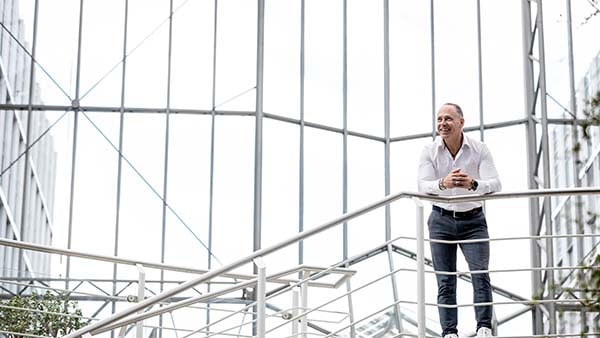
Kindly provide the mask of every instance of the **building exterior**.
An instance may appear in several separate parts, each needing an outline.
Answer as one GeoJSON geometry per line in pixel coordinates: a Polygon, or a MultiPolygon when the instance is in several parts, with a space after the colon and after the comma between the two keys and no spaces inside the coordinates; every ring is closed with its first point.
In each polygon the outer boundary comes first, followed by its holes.
{"type": "MultiPolygon", "coordinates": [[[[555,126],[552,132],[553,160],[553,187],[584,186],[600,186],[600,126],[589,126],[585,133],[579,127],[575,133],[572,125],[555,126]]],[[[592,195],[579,198],[553,198],[554,235],[579,234],[598,234],[600,221],[598,216],[599,204],[598,198],[592,195]]],[[[557,267],[591,265],[600,253],[598,246],[600,239],[596,237],[567,237],[554,240],[554,262],[557,267]]],[[[592,61],[588,70],[580,82],[576,93],[577,103],[577,117],[582,118],[589,118],[590,114],[598,114],[598,111],[590,111],[590,102],[600,90],[600,52],[592,61]]],[[[567,308],[559,312],[558,331],[562,333],[597,332],[600,324],[600,314],[596,311],[588,313],[571,310],[567,308]],[[582,312],[587,320],[582,321],[582,312]]],[[[555,276],[561,288],[559,294],[566,299],[580,298],[584,289],[588,288],[589,272],[578,273],[568,269],[558,271],[555,276]]],[[[564,118],[569,118],[568,113],[564,113],[564,118]]]]}
{"type": "MultiPolygon", "coordinates": [[[[29,149],[29,162],[26,166],[25,155],[27,141],[27,129],[31,131],[30,143],[33,143],[49,126],[49,122],[41,111],[29,113],[32,119],[28,122],[28,111],[12,110],[0,110],[0,217],[0,238],[43,244],[52,244],[52,227],[56,158],[52,137],[48,134],[43,137],[29,149]],[[25,169],[30,180],[25,184],[25,169]]],[[[24,24],[19,15],[18,1],[0,1],[0,15],[2,23],[6,28],[0,31],[0,102],[4,104],[29,103],[31,59],[23,49],[27,49],[24,24]]],[[[34,252],[23,251],[6,246],[0,246],[0,274],[4,277],[23,277],[48,276],[50,272],[50,261],[49,256],[34,252]]],[[[36,84],[31,103],[40,103],[38,89],[36,84]]]]}

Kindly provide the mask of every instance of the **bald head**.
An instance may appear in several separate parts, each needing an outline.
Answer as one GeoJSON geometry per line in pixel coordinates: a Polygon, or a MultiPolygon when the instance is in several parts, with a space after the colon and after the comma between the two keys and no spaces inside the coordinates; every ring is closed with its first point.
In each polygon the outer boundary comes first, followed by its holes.
{"type": "Polygon", "coordinates": [[[464,117],[463,114],[462,108],[457,104],[453,103],[446,103],[442,106],[449,106],[454,108],[454,109],[460,116],[462,118],[464,117]]]}

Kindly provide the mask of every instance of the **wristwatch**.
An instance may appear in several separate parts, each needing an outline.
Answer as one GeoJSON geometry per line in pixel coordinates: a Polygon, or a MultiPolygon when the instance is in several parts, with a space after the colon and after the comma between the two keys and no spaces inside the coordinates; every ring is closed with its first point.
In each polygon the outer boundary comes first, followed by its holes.
{"type": "Polygon", "coordinates": [[[445,178],[441,178],[438,182],[438,186],[439,190],[444,190],[448,189],[443,185],[443,179],[445,178]]]}
{"type": "Polygon", "coordinates": [[[470,186],[469,190],[473,191],[477,190],[478,186],[478,182],[477,181],[473,179],[471,184],[471,188],[470,186]]]}

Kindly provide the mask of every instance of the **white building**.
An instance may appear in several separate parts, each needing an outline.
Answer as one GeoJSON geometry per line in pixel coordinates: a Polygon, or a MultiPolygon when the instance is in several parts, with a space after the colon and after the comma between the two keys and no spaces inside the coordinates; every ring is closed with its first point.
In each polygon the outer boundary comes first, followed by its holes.
{"type": "MultiPolygon", "coordinates": [[[[52,241],[52,219],[53,211],[56,158],[52,137],[44,137],[34,144],[35,140],[50,126],[42,111],[32,111],[30,125],[28,129],[28,110],[0,110],[0,238],[50,245],[52,241]],[[25,163],[27,143],[27,129],[31,131],[29,155],[29,164],[25,163]],[[26,187],[24,182],[26,167],[29,180],[26,187]]],[[[31,68],[30,59],[23,47],[29,50],[26,43],[25,23],[20,19],[18,1],[0,1],[0,17],[3,25],[7,28],[0,31],[0,102],[4,104],[29,104],[30,87],[29,83],[31,68]]],[[[0,274],[4,277],[30,277],[34,275],[48,275],[50,271],[50,260],[48,256],[33,252],[29,252],[6,246],[0,246],[0,274]]],[[[33,89],[31,104],[40,104],[40,92],[36,83],[33,89]]]]}
{"type": "MultiPolygon", "coordinates": [[[[553,186],[560,187],[577,186],[600,186],[600,126],[589,126],[585,134],[579,127],[574,138],[572,125],[555,126],[552,132],[553,162],[553,186]]],[[[598,217],[599,203],[596,197],[582,197],[580,201],[574,197],[553,199],[554,234],[558,235],[573,234],[598,234],[600,222],[598,217]]],[[[583,239],[568,237],[555,240],[554,260],[557,267],[591,265],[600,252],[598,245],[600,241],[599,237],[587,237],[583,239]]],[[[577,99],[577,116],[581,119],[588,117],[590,113],[597,115],[599,111],[591,112],[589,102],[600,92],[600,52],[592,61],[585,75],[578,84],[576,95],[577,99]]],[[[579,332],[587,326],[589,331],[598,332],[600,318],[597,312],[586,314],[586,323],[581,323],[581,312],[566,310],[559,314],[562,318],[558,323],[560,333],[570,333],[579,332]]],[[[567,270],[559,270],[556,276],[561,288],[561,297],[566,298],[580,297],[582,288],[586,288],[586,282],[589,278],[589,273],[580,274],[567,270]]],[[[563,118],[571,118],[566,111],[563,118]]]]}

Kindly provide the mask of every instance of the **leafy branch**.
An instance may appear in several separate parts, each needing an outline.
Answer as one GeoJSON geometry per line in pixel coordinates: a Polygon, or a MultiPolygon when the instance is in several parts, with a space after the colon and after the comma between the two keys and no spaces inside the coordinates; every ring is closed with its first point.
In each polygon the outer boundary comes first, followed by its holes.
{"type": "Polygon", "coordinates": [[[68,296],[62,294],[56,295],[48,291],[44,294],[40,295],[33,293],[27,296],[16,296],[10,299],[0,301],[0,330],[15,333],[5,335],[9,338],[17,338],[24,337],[17,333],[42,336],[57,337],[65,335],[88,324],[89,320],[82,318],[82,312],[78,307],[77,302],[69,300],[68,296]]]}

